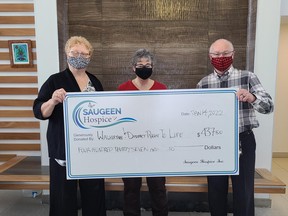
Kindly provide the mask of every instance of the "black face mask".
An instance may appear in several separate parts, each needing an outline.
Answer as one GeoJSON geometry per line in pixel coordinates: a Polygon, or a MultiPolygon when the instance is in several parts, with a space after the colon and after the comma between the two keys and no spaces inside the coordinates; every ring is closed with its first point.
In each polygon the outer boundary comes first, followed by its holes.
{"type": "Polygon", "coordinates": [[[144,67],[142,68],[136,68],[135,72],[137,76],[144,80],[148,79],[152,74],[152,68],[148,68],[144,67]]]}

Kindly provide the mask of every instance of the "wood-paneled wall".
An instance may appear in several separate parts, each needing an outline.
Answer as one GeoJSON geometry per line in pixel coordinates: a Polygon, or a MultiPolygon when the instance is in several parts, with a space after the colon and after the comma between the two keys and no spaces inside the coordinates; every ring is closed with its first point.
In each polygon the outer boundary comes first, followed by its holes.
{"type": "Polygon", "coordinates": [[[0,3],[0,25],[0,39],[0,98],[0,154],[8,155],[13,154],[40,155],[40,144],[39,121],[35,119],[32,110],[33,101],[38,92],[37,85],[38,81],[37,76],[37,61],[35,35],[35,30],[34,25],[35,21],[33,13],[34,13],[34,6],[33,1],[27,1],[27,3],[14,3],[9,4],[0,3]],[[8,40],[17,40],[19,39],[25,39],[32,40],[32,52],[34,64],[32,68],[12,68],[10,64],[8,40]],[[18,13],[21,13],[20,17],[18,13]]]}
{"type": "Polygon", "coordinates": [[[84,1],[68,0],[68,24],[69,36],[78,35],[84,36],[93,44],[95,51],[89,70],[102,81],[105,90],[115,90],[119,84],[134,77],[129,64],[130,58],[138,48],[147,48],[155,54],[157,60],[153,76],[157,80],[164,83],[171,89],[195,88],[196,84],[202,77],[211,72],[211,68],[208,56],[208,50],[211,43],[218,38],[226,38],[232,41],[236,49],[235,67],[253,69],[256,10],[257,4],[252,0],[188,0],[90,0],[84,1]],[[249,38],[247,35],[249,29],[249,38]]]}

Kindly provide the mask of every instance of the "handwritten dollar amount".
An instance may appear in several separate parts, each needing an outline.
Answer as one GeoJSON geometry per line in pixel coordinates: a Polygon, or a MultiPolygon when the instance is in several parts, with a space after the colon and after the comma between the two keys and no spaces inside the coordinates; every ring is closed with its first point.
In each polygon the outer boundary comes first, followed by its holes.
{"type": "Polygon", "coordinates": [[[205,127],[201,132],[197,132],[197,137],[205,136],[206,137],[221,135],[223,134],[223,131],[215,128],[216,127],[205,127]]]}

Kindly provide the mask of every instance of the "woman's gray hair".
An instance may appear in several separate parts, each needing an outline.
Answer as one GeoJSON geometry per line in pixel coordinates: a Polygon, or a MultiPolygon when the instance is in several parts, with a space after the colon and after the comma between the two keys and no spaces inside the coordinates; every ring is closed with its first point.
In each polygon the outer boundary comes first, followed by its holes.
{"type": "Polygon", "coordinates": [[[141,58],[145,58],[149,60],[150,61],[151,61],[152,66],[154,63],[154,56],[149,50],[142,48],[143,49],[138,49],[134,54],[131,60],[131,64],[132,66],[136,66],[137,62],[139,62],[141,58]]]}

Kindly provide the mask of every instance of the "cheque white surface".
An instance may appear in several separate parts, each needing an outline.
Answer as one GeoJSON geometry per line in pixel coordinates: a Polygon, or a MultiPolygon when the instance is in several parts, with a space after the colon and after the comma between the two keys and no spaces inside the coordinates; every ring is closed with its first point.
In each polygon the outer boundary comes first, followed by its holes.
{"type": "Polygon", "coordinates": [[[64,102],[64,112],[67,168],[67,179],[95,178],[131,177],[142,176],[175,176],[220,175],[238,175],[239,150],[238,145],[238,101],[236,97],[236,90],[230,89],[198,89],[194,90],[175,90],[141,91],[94,92],[86,93],[68,93],[64,102]]]}

